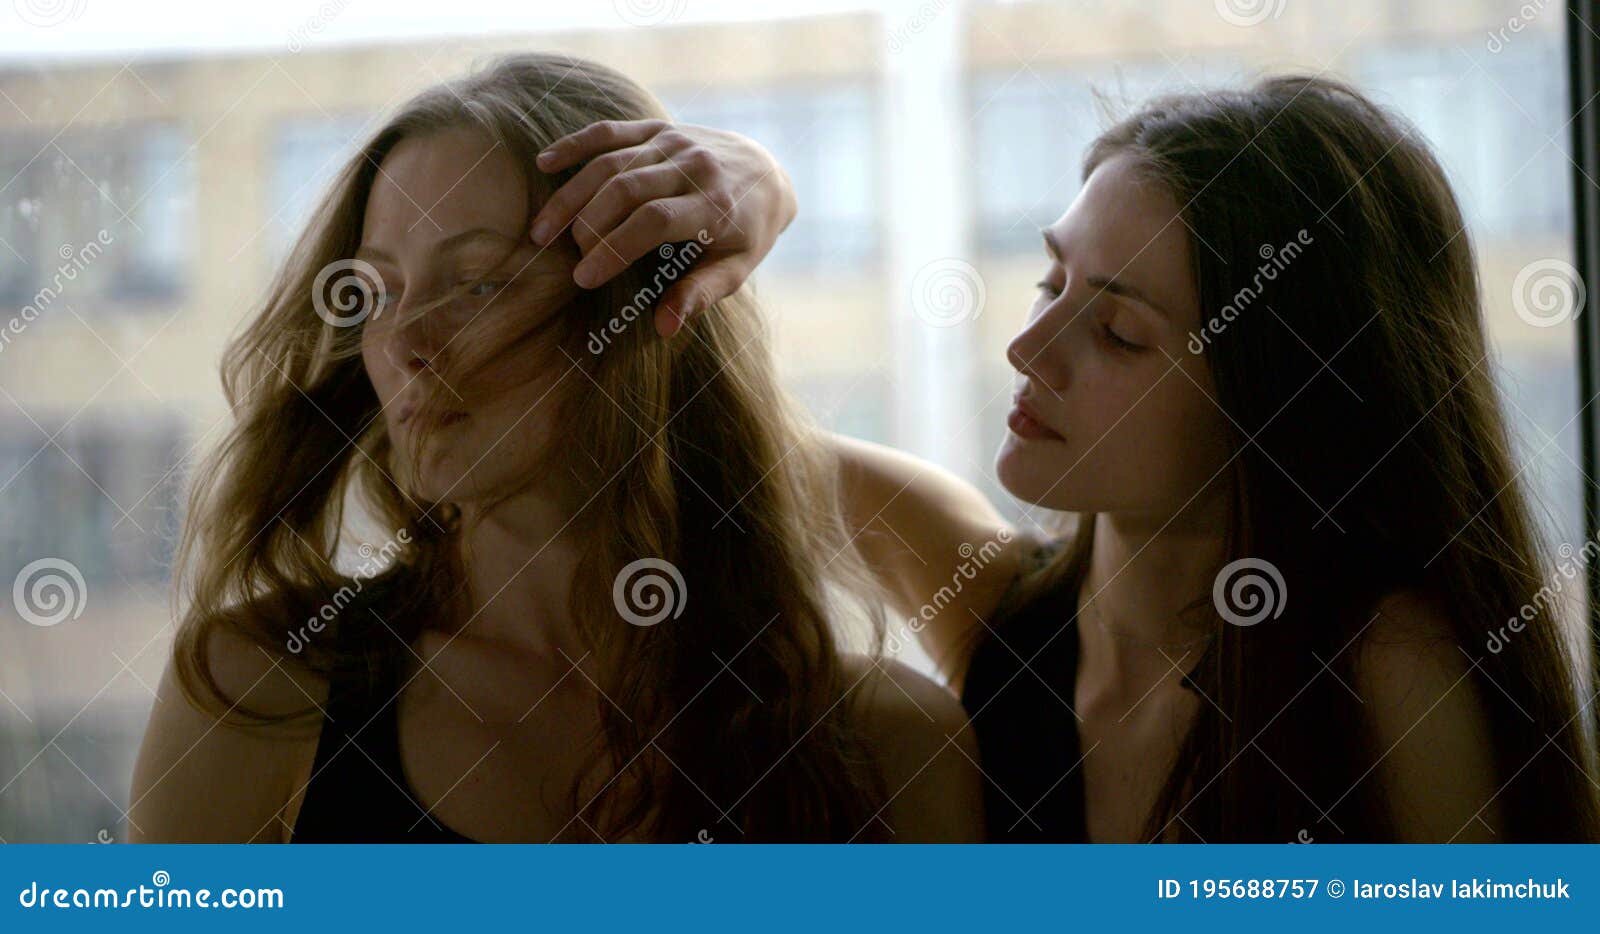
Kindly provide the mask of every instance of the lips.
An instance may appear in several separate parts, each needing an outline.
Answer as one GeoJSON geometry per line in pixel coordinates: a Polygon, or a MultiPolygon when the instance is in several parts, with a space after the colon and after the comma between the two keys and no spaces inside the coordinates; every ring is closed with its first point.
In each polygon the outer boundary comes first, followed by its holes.
{"type": "Polygon", "coordinates": [[[1065,440],[1063,436],[1046,425],[1035,410],[1019,393],[1014,398],[1014,407],[1008,415],[1007,425],[1011,432],[1023,438],[1031,440],[1065,440]]]}

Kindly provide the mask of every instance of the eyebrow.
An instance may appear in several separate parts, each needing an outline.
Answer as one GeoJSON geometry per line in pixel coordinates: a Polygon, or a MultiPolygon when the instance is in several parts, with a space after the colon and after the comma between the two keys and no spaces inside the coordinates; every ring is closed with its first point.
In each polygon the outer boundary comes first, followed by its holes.
{"type": "MultiPolygon", "coordinates": [[[[1166,308],[1137,287],[1113,277],[1097,276],[1087,276],[1084,281],[1089,286],[1142,303],[1170,320],[1171,316],[1166,308]]],[[[1053,260],[1059,264],[1064,264],[1063,256],[1064,252],[1049,229],[1045,228],[1040,231],[1047,252],[1053,260]]]]}
{"type": "MultiPolygon", "coordinates": [[[[454,251],[477,242],[491,240],[502,243],[515,240],[511,236],[489,228],[479,227],[456,233],[437,241],[430,249],[436,252],[454,251]]],[[[380,249],[363,245],[357,249],[355,254],[358,259],[367,257],[393,263],[395,259],[388,253],[380,249]]]]}

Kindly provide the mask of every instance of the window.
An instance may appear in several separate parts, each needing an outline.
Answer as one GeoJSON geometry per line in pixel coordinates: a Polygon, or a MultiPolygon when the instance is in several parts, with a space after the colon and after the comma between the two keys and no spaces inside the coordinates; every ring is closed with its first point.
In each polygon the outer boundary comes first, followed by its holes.
{"type": "Polygon", "coordinates": [[[858,272],[876,259],[879,215],[873,174],[875,166],[875,98],[869,86],[852,84],[821,88],[779,88],[758,92],[727,93],[714,88],[687,93],[680,105],[668,107],[682,122],[732,129],[762,142],[785,168],[804,207],[768,259],[774,269],[802,272],[858,272]]]}
{"type": "Polygon", "coordinates": [[[1355,70],[1360,84],[1380,100],[1407,115],[1437,149],[1474,225],[1493,235],[1564,231],[1570,222],[1564,73],[1548,64],[1562,57],[1558,34],[1527,34],[1493,54],[1477,47],[1469,52],[1455,45],[1422,45],[1387,47],[1363,55],[1355,70]]]}
{"type": "Polygon", "coordinates": [[[177,530],[177,489],[187,449],[177,417],[155,417],[134,423],[84,416],[62,425],[10,414],[0,421],[0,502],[6,521],[0,524],[0,580],[15,581],[23,568],[38,558],[67,556],[90,585],[128,586],[165,583],[177,530]]]}
{"type": "Polygon", "coordinates": [[[112,309],[128,310],[149,309],[180,299],[187,282],[193,212],[193,164],[185,134],[178,124],[164,122],[111,128],[69,129],[58,134],[31,131],[6,134],[0,141],[5,153],[0,169],[10,181],[0,200],[0,233],[18,264],[0,274],[0,297],[15,305],[31,303],[41,288],[60,293],[63,280],[72,280],[81,299],[72,306],[81,315],[97,315],[112,309]]]}
{"type": "Polygon", "coordinates": [[[1139,62],[1110,61],[1057,68],[995,69],[974,75],[969,87],[976,208],[976,238],[979,249],[989,253],[1037,252],[1040,228],[1054,222],[1078,193],[1084,151],[1107,121],[1158,92],[1187,90],[1194,81],[1204,86],[1233,77],[1238,67],[1224,61],[1202,65],[1182,60],[1139,62]]]}
{"type": "Polygon", "coordinates": [[[363,132],[369,122],[363,117],[346,115],[328,118],[292,118],[278,125],[272,148],[269,215],[271,220],[273,248],[280,257],[285,255],[303,230],[316,205],[332,181],[364,140],[363,132]]]}

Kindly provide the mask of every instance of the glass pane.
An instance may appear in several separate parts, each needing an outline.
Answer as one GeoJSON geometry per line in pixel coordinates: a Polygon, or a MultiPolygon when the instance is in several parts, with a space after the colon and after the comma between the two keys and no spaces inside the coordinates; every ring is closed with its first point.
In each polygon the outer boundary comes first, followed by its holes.
{"type": "Polygon", "coordinates": [[[1562,11],[1501,0],[1471,4],[1275,0],[1238,15],[1225,3],[976,3],[863,5],[816,17],[779,3],[672,4],[645,23],[606,3],[503,13],[505,5],[458,2],[397,23],[381,11],[341,4],[313,17],[263,8],[233,26],[199,26],[185,38],[164,27],[190,6],[152,0],[131,14],[90,3],[68,22],[11,24],[0,45],[0,439],[0,586],[24,581],[63,602],[0,600],[0,839],[11,842],[122,839],[134,753],[173,634],[168,572],[188,470],[228,418],[217,380],[221,346],[251,313],[327,184],[376,118],[410,94],[500,51],[552,47],[607,62],[652,88],[683,120],[740,130],[766,143],[793,178],[802,212],[756,277],[786,381],[827,427],[911,448],[931,427],[949,443],[933,456],[1021,517],[992,474],[1011,377],[1003,352],[1028,310],[1040,263],[1037,228],[1057,218],[1078,190],[1082,149],[1111,116],[1154,93],[1239,81],[1263,70],[1326,72],[1350,79],[1405,113],[1436,148],[1466,204],[1488,301],[1496,367],[1551,540],[1584,544],[1574,328],[1525,314],[1533,285],[1572,259],[1562,11]],[[933,229],[946,231],[983,277],[983,313],[931,336],[894,318],[913,282],[902,247],[933,229]],[[924,339],[937,340],[940,364],[918,367],[924,339]]]}

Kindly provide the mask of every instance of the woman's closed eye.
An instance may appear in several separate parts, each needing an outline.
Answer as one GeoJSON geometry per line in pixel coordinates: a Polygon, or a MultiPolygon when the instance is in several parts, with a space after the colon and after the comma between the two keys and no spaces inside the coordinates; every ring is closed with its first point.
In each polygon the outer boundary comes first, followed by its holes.
{"type": "Polygon", "coordinates": [[[1099,329],[1102,336],[1113,349],[1124,352],[1131,353],[1143,350],[1143,346],[1128,340],[1120,335],[1108,322],[1100,322],[1099,329]]]}
{"type": "MultiPolygon", "coordinates": [[[[1096,327],[1100,337],[1111,349],[1127,353],[1133,353],[1144,350],[1144,346],[1126,338],[1114,328],[1109,320],[1104,320],[1097,323],[1096,327]]],[[[1040,280],[1036,285],[1042,297],[1047,301],[1053,301],[1060,297],[1060,291],[1047,280],[1040,280]]]]}

